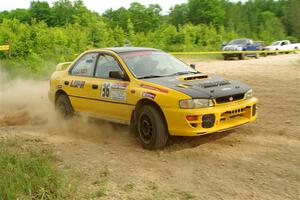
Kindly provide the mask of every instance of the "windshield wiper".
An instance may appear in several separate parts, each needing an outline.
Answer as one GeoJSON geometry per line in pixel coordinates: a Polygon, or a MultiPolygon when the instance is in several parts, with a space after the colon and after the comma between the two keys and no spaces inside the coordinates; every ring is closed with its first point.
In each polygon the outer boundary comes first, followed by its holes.
{"type": "Polygon", "coordinates": [[[183,75],[192,73],[195,74],[199,73],[200,72],[188,71],[183,71],[181,72],[177,72],[173,74],[167,75],[170,76],[183,75]]]}
{"type": "Polygon", "coordinates": [[[137,77],[140,79],[155,78],[163,77],[165,76],[157,75],[148,75],[147,76],[137,77]]]}

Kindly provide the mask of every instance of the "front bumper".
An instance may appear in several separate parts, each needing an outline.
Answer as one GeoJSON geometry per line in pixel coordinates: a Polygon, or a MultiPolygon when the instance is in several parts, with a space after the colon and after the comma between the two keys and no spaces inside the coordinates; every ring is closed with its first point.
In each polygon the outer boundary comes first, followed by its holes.
{"type": "Polygon", "coordinates": [[[234,102],[226,103],[217,105],[213,107],[198,109],[190,109],[168,108],[162,108],[167,122],[168,128],[170,135],[183,136],[196,136],[224,130],[232,128],[255,120],[257,116],[256,108],[257,100],[256,98],[252,98],[247,100],[241,100],[234,102]],[[207,126],[206,122],[208,114],[210,116],[215,116],[211,126],[207,126]],[[193,121],[189,121],[186,116],[197,116],[196,119],[192,118],[193,121]]]}

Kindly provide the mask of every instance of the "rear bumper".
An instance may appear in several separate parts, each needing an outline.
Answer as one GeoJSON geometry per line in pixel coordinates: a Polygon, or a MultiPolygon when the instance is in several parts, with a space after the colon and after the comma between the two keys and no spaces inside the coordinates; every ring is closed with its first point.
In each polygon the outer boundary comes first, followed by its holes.
{"type": "Polygon", "coordinates": [[[221,131],[239,126],[255,120],[257,116],[256,108],[257,100],[256,98],[250,98],[252,99],[238,101],[224,104],[213,107],[200,109],[190,109],[168,108],[162,108],[167,122],[170,135],[183,136],[196,136],[221,131]],[[211,125],[212,126],[207,126],[204,116],[209,116],[207,115],[214,116],[214,120],[211,125]],[[186,116],[198,116],[194,121],[188,121],[186,116]]]}

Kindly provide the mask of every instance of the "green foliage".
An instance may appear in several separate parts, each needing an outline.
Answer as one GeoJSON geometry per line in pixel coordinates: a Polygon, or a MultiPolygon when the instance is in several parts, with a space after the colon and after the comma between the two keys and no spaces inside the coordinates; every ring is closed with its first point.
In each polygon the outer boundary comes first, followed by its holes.
{"type": "Polygon", "coordinates": [[[189,12],[187,4],[179,4],[170,9],[170,20],[169,20],[171,24],[176,25],[174,26],[182,25],[188,22],[188,14],[189,12]]]}
{"type": "Polygon", "coordinates": [[[122,7],[116,10],[108,9],[103,15],[103,16],[108,24],[109,24],[111,28],[115,28],[117,26],[121,27],[121,28],[127,32],[129,31],[130,27],[128,27],[128,20],[130,20],[133,25],[135,33],[136,32],[146,32],[151,31],[157,28],[161,25],[162,15],[161,17],[161,12],[162,10],[160,6],[156,4],[151,4],[147,7],[137,2],[133,2],[130,6],[128,10],[122,7]]]}
{"type": "Polygon", "coordinates": [[[187,5],[188,5],[189,12],[188,13],[188,17],[191,22],[195,24],[212,24],[218,26],[222,24],[224,19],[224,9],[222,5],[221,0],[189,0],[187,5]]]}
{"type": "Polygon", "coordinates": [[[285,36],[285,35],[282,23],[280,21],[275,15],[274,13],[269,11],[264,11],[266,12],[262,12],[259,16],[260,20],[258,24],[259,29],[258,33],[257,33],[260,39],[269,43],[272,42],[271,38],[284,38],[285,36]]]}
{"type": "Polygon", "coordinates": [[[48,3],[47,2],[33,1],[32,1],[30,6],[29,11],[31,15],[32,18],[34,18],[39,21],[46,21],[50,22],[50,15],[51,15],[50,11],[50,7],[48,3]]]}
{"type": "Polygon", "coordinates": [[[299,41],[300,37],[300,1],[298,0],[287,0],[287,5],[285,6],[284,15],[284,25],[288,34],[289,35],[298,38],[299,41]]]}
{"type": "Polygon", "coordinates": [[[54,157],[49,153],[43,153],[35,150],[27,151],[22,150],[22,152],[11,147],[14,143],[0,142],[0,194],[1,198],[6,199],[62,199],[64,196],[64,179],[62,175],[53,165],[54,157]]]}

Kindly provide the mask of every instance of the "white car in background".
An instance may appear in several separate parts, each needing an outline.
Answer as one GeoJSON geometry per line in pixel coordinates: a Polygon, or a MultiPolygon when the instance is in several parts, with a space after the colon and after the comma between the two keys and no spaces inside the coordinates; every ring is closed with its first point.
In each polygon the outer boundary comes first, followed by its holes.
{"type": "Polygon", "coordinates": [[[279,50],[295,50],[300,49],[300,43],[294,44],[293,44],[288,40],[283,40],[281,41],[276,41],[274,42],[269,46],[264,47],[264,50],[272,50],[270,51],[279,50]]]}

